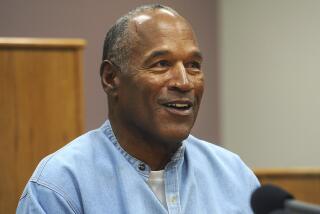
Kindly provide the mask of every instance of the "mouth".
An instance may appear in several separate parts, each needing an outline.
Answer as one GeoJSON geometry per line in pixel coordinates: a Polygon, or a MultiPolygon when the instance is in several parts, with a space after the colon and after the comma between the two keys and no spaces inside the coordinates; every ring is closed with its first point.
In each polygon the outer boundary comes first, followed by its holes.
{"type": "Polygon", "coordinates": [[[192,102],[188,100],[174,100],[176,101],[171,101],[163,103],[162,102],[162,106],[164,106],[166,110],[173,114],[184,116],[189,115],[192,113],[193,106],[193,102],[192,102]]]}

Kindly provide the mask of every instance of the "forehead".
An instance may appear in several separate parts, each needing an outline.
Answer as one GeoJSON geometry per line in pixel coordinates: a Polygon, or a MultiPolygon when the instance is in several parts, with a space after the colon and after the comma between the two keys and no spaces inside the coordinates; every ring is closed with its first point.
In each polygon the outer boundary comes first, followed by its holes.
{"type": "Polygon", "coordinates": [[[193,31],[191,27],[184,18],[164,9],[158,9],[158,10],[146,12],[140,14],[133,18],[131,23],[130,29],[134,35],[134,41],[137,45],[139,47],[149,48],[163,46],[168,46],[173,47],[179,45],[188,48],[188,46],[198,49],[197,42],[193,31]]]}

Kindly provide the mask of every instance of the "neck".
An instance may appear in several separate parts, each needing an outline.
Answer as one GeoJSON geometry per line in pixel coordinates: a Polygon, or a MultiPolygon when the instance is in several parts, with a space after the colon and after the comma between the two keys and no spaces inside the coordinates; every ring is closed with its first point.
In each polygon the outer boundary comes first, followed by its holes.
{"type": "Polygon", "coordinates": [[[181,145],[181,142],[175,143],[162,142],[153,138],[146,133],[144,133],[136,127],[125,125],[125,123],[121,123],[121,120],[114,118],[110,113],[109,118],[111,123],[113,131],[119,143],[124,150],[132,156],[144,162],[150,166],[151,170],[160,170],[164,168],[171,159],[174,154],[181,145]]]}

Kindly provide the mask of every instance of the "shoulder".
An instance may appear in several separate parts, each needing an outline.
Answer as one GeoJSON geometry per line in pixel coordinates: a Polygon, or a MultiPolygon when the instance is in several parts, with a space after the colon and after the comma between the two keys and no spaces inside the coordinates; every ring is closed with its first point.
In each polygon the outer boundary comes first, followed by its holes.
{"type": "Polygon", "coordinates": [[[112,165],[109,162],[110,156],[115,156],[115,151],[116,149],[112,142],[112,136],[109,134],[114,132],[106,129],[111,128],[107,122],[97,129],[88,132],[78,137],[60,149],[44,158],[39,164],[32,176],[30,180],[37,181],[45,180],[47,181],[67,183],[64,179],[78,179],[84,172],[89,174],[94,168],[107,167],[106,164],[112,165]]]}
{"type": "Polygon", "coordinates": [[[186,152],[189,157],[189,161],[192,162],[195,167],[201,170],[202,168],[208,172],[212,171],[216,175],[224,179],[228,179],[233,180],[242,181],[255,186],[259,185],[256,177],[252,171],[242,160],[238,155],[220,146],[199,139],[191,135],[190,135],[187,140],[186,152]]]}
{"type": "Polygon", "coordinates": [[[88,132],[72,141],[57,151],[41,160],[30,179],[22,196],[34,196],[38,195],[42,197],[49,198],[53,195],[56,195],[62,198],[75,208],[75,210],[80,210],[80,205],[79,203],[81,195],[79,195],[80,190],[92,184],[92,180],[96,179],[95,176],[99,176],[100,171],[108,172],[108,166],[112,166],[109,156],[115,153],[112,144],[102,128],[100,128],[95,130],[88,132]]]}
{"type": "Polygon", "coordinates": [[[222,162],[237,162],[241,161],[238,155],[222,147],[217,145],[197,138],[191,135],[187,138],[187,150],[195,155],[200,158],[204,158],[215,159],[215,161],[222,162]]]}
{"type": "Polygon", "coordinates": [[[259,185],[259,183],[256,177],[249,167],[242,161],[238,155],[219,146],[199,139],[190,135],[185,141],[186,148],[184,157],[185,169],[187,171],[196,178],[199,191],[202,195],[206,195],[206,198],[214,198],[219,204],[221,210],[233,210],[232,213],[247,213],[250,209],[249,203],[251,194],[259,185]]]}
{"type": "Polygon", "coordinates": [[[64,146],[60,149],[44,158],[39,164],[36,169],[32,176],[32,180],[37,180],[41,179],[48,178],[54,179],[54,176],[58,176],[57,178],[61,179],[61,174],[66,172],[70,173],[74,170],[79,168],[79,166],[85,167],[89,163],[92,161],[92,158],[99,158],[102,149],[107,149],[107,142],[108,140],[101,130],[97,129],[86,133],[80,136],[64,146]]]}

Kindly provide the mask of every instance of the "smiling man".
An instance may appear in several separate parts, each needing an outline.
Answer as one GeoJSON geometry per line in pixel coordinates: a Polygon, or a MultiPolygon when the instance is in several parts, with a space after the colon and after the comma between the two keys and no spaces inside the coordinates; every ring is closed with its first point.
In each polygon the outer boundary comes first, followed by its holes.
{"type": "Polygon", "coordinates": [[[189,214],[202,213],[250,213],[249,200],[251,192],[259,185],[257,179],[247,166],[234,154],[224,149],[191,136],[190,132],[196,119],[204,87],[204,75],[201,69],[202,57],[193,31],[189,23],[175,11],[170,8],[159,5],[148,5],[137,8],[119,19],[106,35],[103,53],[103,60],[100,71],[102,86],[108,97],[109,119],[98,129],[84,134],[55,153],[42,160],[25,188],[18,206],[17,213],[130,213],[153,214],[170,213],[174,214],[183,213],[189,214]]]}

